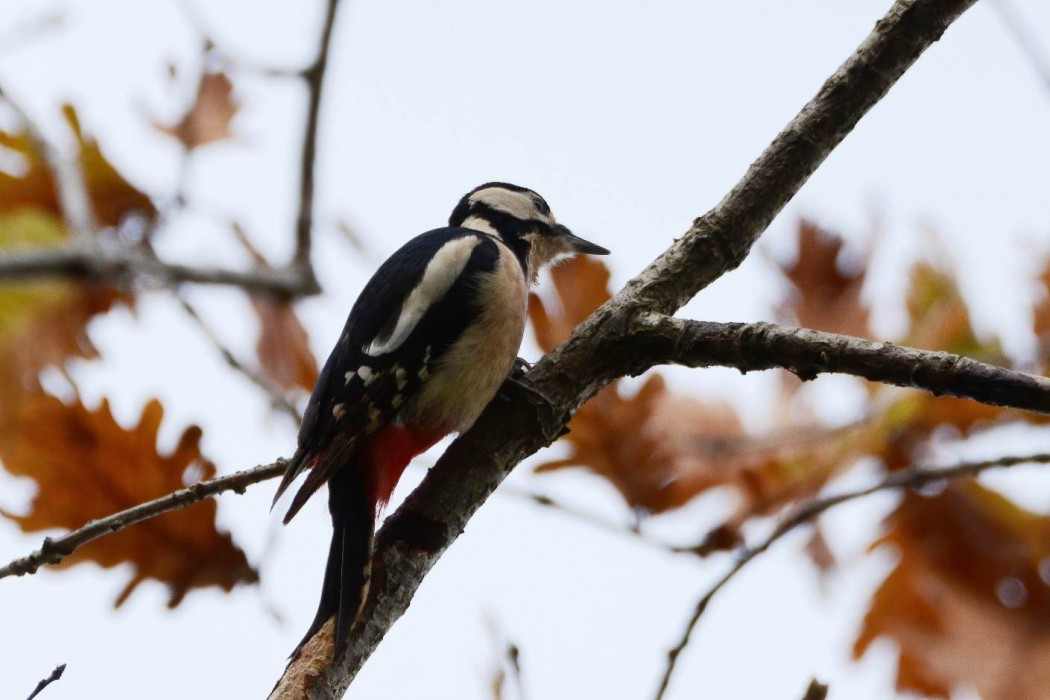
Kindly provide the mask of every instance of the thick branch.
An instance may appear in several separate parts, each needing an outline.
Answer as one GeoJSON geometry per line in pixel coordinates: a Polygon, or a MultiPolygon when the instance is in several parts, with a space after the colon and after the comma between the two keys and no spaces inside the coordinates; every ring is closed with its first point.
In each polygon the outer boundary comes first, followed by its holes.
{"type": "Polygon", "coordinates": [[[206,481],[202,481],[160,498],[133,507],[101,519],[92,521],[78,529],[56,538],[45,538],[41,548],[0,568],[0,578],[33,574],[41,565],[58,563],[82,546],[105,535],[170,511],[176,510],[227,491],[242,493],[248,485],[275,477],[283,472],[286,466],[286,460],[280,459],[271,464],[263,465],[206,481]]]}
{"type": "Polygon", "coordinates": [[[922,350],[830,333],[765,323],[744,324],[691,321],[654,315],[639,319],[636,325],[639,330],[626,339],[620,356],[628,359],[634,375],[656,364],[672,362],[692,367],[727,366],[745,371],[784,368],[806,381],[824,373],[845,373],[882,383],[924,390],[938,396],[947,395],[973,399],[984,403],[1050,414],[1050,379],[1002,368],[948,353],[922,350]]]}
{"type": "Polygon", "coordinates": [[[1050,463],[1050,454],[1041,453],[1028,456],[1002,458],[991,460],[961,463],[948,468],[938,468],[914,467],[910,469],[891,473],[879,482],[866,488],[809,500],[796,506],[776,527],[773,532],[755,546],[745,550],[735,563],[703,596],[698,603],[679,642],[669,652],[667,665],[656,695],[656,700],[663,699],[681,652],[685,649],[696,626],[713,598],[741,569],[791,531],[834,507],[881,491],[908,489],[917,489],[929,484],[975,475],[991,469],[1012,467],[1024,464],[1050,463]]]}
{"type": "Polygon", "coordinates": [[[339,698],[390,627],[403,614],[422,579],[444,551],[464,529],[468,520],[518,462],[560,436],[571,414],[611,377],[614,363],[606,356],[636,314],[652,311],[672,313],[722,273],[739,265],[766,226],[827,156],[916,59],[974,0],[916,0],[896,3],[874,31],[756,161],[732,191],[638,277],[580,326],[568,342],[539,361],[528,376],[527,387],[515,385],[507,390],[507,401],[494,401],[470,431],[454,443],[403,506],[388,519],[378,536],[371,596],[345,656],[330,666],[311,690],[311,698],[339,698]]]}

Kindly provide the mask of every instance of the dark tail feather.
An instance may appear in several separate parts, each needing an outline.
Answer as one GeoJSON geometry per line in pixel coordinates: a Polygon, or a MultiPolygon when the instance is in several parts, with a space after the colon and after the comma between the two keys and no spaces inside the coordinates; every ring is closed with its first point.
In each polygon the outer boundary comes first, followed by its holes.
{"type": "Polygon", "coordinates": [[[367,596],[370,581],[372,552],[375,522],[375,504],[369,488],[359,471],[351,464],[336,473],[329,482],[329,507],[332,517],[333,531],[320,601],[316,615],[308,631],[291,656],[297,656],[301,648],[332,616],[336,615],[336,657],[340,654],[345,645],[352,627],[367,596]]]}
{"type": "Polygon", "coordinates": [[[306,465],[306,454],[300,447],[296,452],[291,459],[290,459],[271,503],[271,510],[297,476],[302,472],[306,465]]]}

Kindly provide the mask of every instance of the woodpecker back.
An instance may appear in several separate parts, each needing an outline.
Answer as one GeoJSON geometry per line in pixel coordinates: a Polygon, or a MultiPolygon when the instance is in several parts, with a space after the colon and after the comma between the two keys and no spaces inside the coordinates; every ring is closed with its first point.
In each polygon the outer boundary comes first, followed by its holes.
{"type": "Polygon", "coordinates": [[[505,183],[487,183],[466,194],[453,211],[448,227],[433,230],[412,239],[382,264],[354,304],[338,342],[322,370],[304,416],[295,453],[278,488],[274,503],[300,473],[309,472],[283,519],[287,523],[322,485],[328,482],[333,534],[320,604],[312,626],[295,653],[334,615],[337,654],[341,650],[367,594],[375,519],[410,460],[448,434],[468,430],[513,368],[525,325],[528,283],[534,282],[540,268],[561,256],[578,253],[607,254],[605,249],[579,238],[555,221],[545,200],[533,191],[505,183]]]}

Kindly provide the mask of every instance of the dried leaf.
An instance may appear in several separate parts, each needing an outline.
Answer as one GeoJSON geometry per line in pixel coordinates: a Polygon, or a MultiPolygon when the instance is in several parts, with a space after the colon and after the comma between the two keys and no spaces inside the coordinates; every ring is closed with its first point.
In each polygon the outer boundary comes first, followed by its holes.
{"type": "Polygon", "coordinates": [[[226,72],[205,72],[201,77],[194,102],[176,124],[169,126],[154,123],[157,128],[179,140],[188,151],[195,148],[231,137],[231,123],[240,106],[232,96],[233,88],[232,83],[226,72]]]}
{"type": "Polygon", "coordinates": [[[78,141],[79,147],[79,157],[85,180],[96,218],[102,225],[117,226],[127,215],[136,214],[151,219],[158,213],[149,197],[131,185],[104,156],[97,142],[83,133],[79,120],[73,107],[67,104],[63,106],[63,112],[78,141]]]}
{"type": "Polygon", "coordinates": [[[947,697],[953,688],[970,685],[986,700],[1043,697],[1050,686],[1050,593],[1048,567],[1050,560],[1050,518],[1025,511],[1007,499],[972,482],[956,482],[934,497],[907,494],[888,522],[888,532],[877,546],[893,546],[901,559],[874,596],[853,652],[859,658],[876,638],[888,637],[899,645],[898,688],[947,697]]]}
{"type": "MultiPolygon", "coordinates": [[[[737,528],[753,514],[769,512],[798,497],[816,492],[855,452],[846,440],[824,444],[818,440],[787,444],[759,444],[745,434],[736,413],[728,404],[700,401],[670,393],[660,375],[652,374],[633,397],[625,395],[619,382],[613,382],[580,408],[569,424],[569,456],[537,465],[537,472],[575,466],[584,467],[609,480],[632,507],[658,513],[681,506],[706,489],[724,485],[733,486],[741,495],[740,507],[732,519],[716,530],[718,537],[707,537],[704,552],[735,542],[737,528]]],[[[578,257],[553,271],[558,301],[549,312],[535,295],[530,301],[530,316],[539,344],[547,351],[568,338],[573,328],[610,296],[607,288],[609,273],[600,261],[578,257]]]]}
{"type": "MultiPolygon", "coordinates": [[[[310,347],[308,334],[299,319],[290,300],[266,294],[253,294],[249,296],[260,321],[260,331],[256,346],[256,352],[263,373],[286,392],[299,388],[312,391],[319,375],[316,359],[310,347]]],[[[258,267],[269,267],[268,261],[254,245],[243,228],[235,221],[232,232],[258,267]]]]}
{"type": "Polygon", "coordinates": [[[927,349],[941,350],[995,364],[1005,364],[1005,357],[997,340],[993,339],[982,341],[977,338],[971,325],[969,310],[953,277],[946,272],[920,261],[913,267],[907,302],[910,325],[901,344],[927,349]]]}
{"type": "MultiPolygon", "coordinates": [[[[39,487],[28,514],[21,516],[4,513],[27,532],[57,528],[74,529],[92,520],[149,500],[215,475],[215,466],[201,455],[199,445],[202,431],[194,425],[185,430],[173,452],[164,456],[157,451],[157,436],[164,410],[156,399],[146,404],[138,425],[125,429],[114,420],[106,400],[93,412],[78,402],[69,406],[55,397],[37,393],[24,402],[17,418],[17,429],[0,440],[0,458],[11,473],[33,479],[39,487]]],[[[257,574],[228,534],[216,530],[216,501],[206,501],[145,521],[88,544],[66,559],[60,566],[92,561],[106,568],[130,562],[136,572],[116,602],[119,606],[142,580],[152,578],[166,583],[171,592],[169,606],[177,605],[190,588],[214,585],[228,591],[238,582],[257,582],[257,574]]]]}
{"type": "Polygon", "coordinates": [[[1033,330],[1038,341],[1040,360],[1045,369],[1049,364],[1048,359],[1050,355],[1050,260],[1047,260],[1038,278],[1038,282],[1042,292],[1042,296],[1037,303],[1033,311],[1033,330]]]}
{"type": "Polygon", "coordinates": [[[779,307],[778,314],[794,319],[800,326],[861,337],[870,337],[869,319],[870,309],[860,296],[866,279],[866,272],[863,265],[850,265],[843,261],[843,239],[803,219],[799,225],[797,259],[791,264],[780,263],[782,273],[792,284],[795,292],[779,307]]]}
{"type": "Polygon", "coordinates": [[[822,529],[819,525],[814,525],[805,546],[805,553],[823,577],[833,572],[837,566],[837,560],[830,548],[822,529]]]}
{"type": "Polygon", "coordinates": [[[319,372],[316,360],[310,348],[308,335],[289,301],[265,295],[252,295],[251,301],[260,321],[260,333],[256,346],[256,350],[261,368],[265,374],[284,390],[289,391],[297,388],[312,391],[317,380],[319,372]]]}
{"type": "MultiPolygon", "coordinates": [[[[107,311],[118,302],[131,303],[131,296],[114,289],[85,283],[48,280],[0,284],[0,435],[11,429],[14,417],[25,394],[39,391],[38,374],[46,366],[62,366],[68,359],[78,357],[95,358],[97,353],[87,334],[86,326],[94,316],[107,311]]],[[[63,224],[57,215],[32,208],[5,212],[0,209],[0,251],[30,248],[45,248],[60,245],[66,240],[63,224]]]]}
{"type": "MultiPolygon", "coordinates": [[[[151,218],[157,213],[151,199],[127,182],[101,152],[98,142],[84,135],[74,108],[64,104],[63,113],[78,142],[78,156],[91,203],[97,219],[104,225],[115,226],[129,214],[136,213],[151,218]]],[[[41,155],[34,150],[27,133],[23,131],[11,133],[0,131],[0,146],[9,151],[22,162],[15,172],[6,172],[0,168],[0,214],[15,213],[29,209],[62,217],[52,176],[41,155]]]]}
{"type": "Polygon", "coordinates": [[[577,256],[550,270],[557,295],[554,307],[549,313],[540,299],[535,295],[530,295],[529,314],[538,345],[547,353],[568,339],[575,327],[612,296],[608,288],[610,273],[602,261],[586,256],[577,256]]]}

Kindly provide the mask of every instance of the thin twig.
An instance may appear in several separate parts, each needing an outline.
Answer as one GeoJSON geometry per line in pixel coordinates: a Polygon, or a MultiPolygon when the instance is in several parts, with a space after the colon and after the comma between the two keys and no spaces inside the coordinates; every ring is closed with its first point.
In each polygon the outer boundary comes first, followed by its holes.
{"type": "Polygon", "coordinates": [[[48,677],[40,681],[32,693],[28,696],[27,700],[32,700],[40,694],[47,686],[61,678],[67,665],[63,663],[56,667],[48,677]]]}
{"type": "Polygon", "coordinates": [[[249,485],[273,478],[283,473],[287,460],[279,459],[274,462],[195,484],[157,499],[135,506],[103,518],[91,521],[82,527],[55,538],[46,538],[39,549],[0,568],[0,579],[10,576],[19,576],[35,573],[42,565],[58,563],[84,545],[98,538],[167,512],[179,509],[227,491],[244,492],[245,488],[249,485]]]}
{"type": "Polygon", "coordinates": [[[931,468],[919,466],[889,474],[877,483],[862,489],[811,499],[793,508],[768,536],[753,547],[744,549],[735,563],[699,600],[680,640],[669,652],[668,661],[655,698],[660,700],[664,697],[681,654],[688,644],[697,625],[715,595],[749,563],[794,529],[835,507],[881,491],[892,490],[915,489],[934,483],[978,474],[991,469],[1012,467],[1025,464],[1041,464],[1050,463],[1050,453],[1039,453],[1027,456],[1012,456],[989,460],[965,462],[946,468],[931,468]]]}
{"type": "Polygon", "coordinates": [[[52,176],[60,210],[74,247],[89,253],[96,250],[99,227],[92,207],[79,157],[66,158],[42,133],[28,114],[1,86],[0,97],[6,101],[21,121],[33,149],[39,153],[52,176]]]}
{"type": "Polygon", "coordinates": [[[311,244],[315,199],[315,165],[317,149],[317,137],[324,80],[327,67],[332,32],[339,0],[328,0],[322,28],[319,48],[315,61],[302,73],[308,92],[308,99],[300,166],[300,182],[299,205],[296,223],[296,245],[292,265],[300,274],[312,277],[314,273],[311,263],[311,244]]]}
{"type": "Polygon", "coordinates": [[[204,334],[219,352],[229,367],[241,374],[258,387],[266,394],[273,406],[283,411],[298,424],[302,421],[302,415],[297,408],[277,385],[261,373],[249,367],[236,358],[233,353],[222,341],[183,293],[176,290],[176,297],[184,311],[194,321],[204,334]]]}

